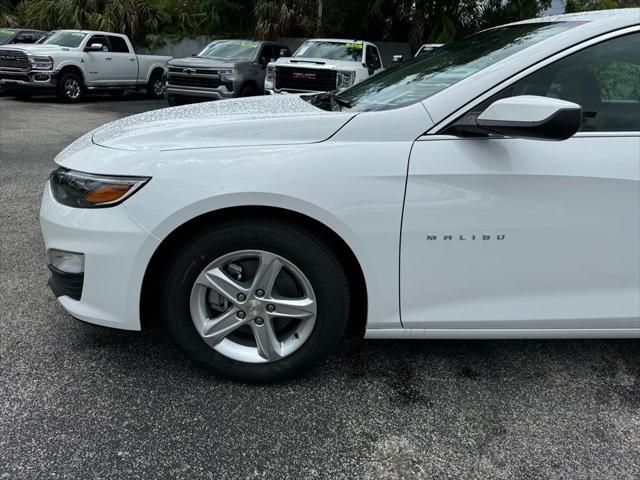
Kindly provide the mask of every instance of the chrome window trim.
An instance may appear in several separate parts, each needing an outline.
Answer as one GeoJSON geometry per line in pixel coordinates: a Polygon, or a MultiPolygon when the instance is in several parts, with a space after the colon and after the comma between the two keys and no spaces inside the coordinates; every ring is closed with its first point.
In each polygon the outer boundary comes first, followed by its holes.
{"type": "MultiPolygon", "coordinates": [[[[591,38],[553,55],[544,60],[533,65],[504,81],[468,103],[463,107],[450,114],[446,118],[430,128],[422,137],[432,135],[437,135],[440,131],[448,126],[452,122],[492,96],[498,93],[503,89],[546,66],[570,55],[576,52],[610,39],[626,35],[631,33],[640,32],[640,25],[635,25],[610,32],[591,38]]],[[[422,103],[428,111],[428,99],[422,103]]],[[[610,132],[601,132],[604,133],[612,133],[610,132]]],[[[590,134],[595,132],[587,132],[590,134]]]]}

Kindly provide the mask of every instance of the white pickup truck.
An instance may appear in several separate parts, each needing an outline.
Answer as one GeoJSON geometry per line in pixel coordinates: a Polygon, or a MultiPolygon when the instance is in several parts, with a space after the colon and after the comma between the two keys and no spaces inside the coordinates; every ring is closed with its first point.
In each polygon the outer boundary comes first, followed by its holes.
{"type": "Polygon", "coordinates": [[[282,57],[268,65],[265,81],[265,93],[292,92],[323,92],[344,89],[362,81],[383,70],[382,59],[377,46],[369,42],[343,39],[311,39],[302,44],[291,57],[282,57]]]}
{"type": "Polygon", "coordinates": [[[54,33],[41,43],[32,45],[18,45],[4,46],[0,48],[0,85],[9,93],[21,97],[29,97],[35,94],[55,94],[64,102],[78,102],[88,90],[105,90],[114,96],[121,96],[126,88],[145,89],[151,98],[161,98],[164,93],[164,79],[167,63],[172,57],[160,56],[136,55],[128,37],[120,34],[96,31],[74,30],[61,30],[54,33]]]}

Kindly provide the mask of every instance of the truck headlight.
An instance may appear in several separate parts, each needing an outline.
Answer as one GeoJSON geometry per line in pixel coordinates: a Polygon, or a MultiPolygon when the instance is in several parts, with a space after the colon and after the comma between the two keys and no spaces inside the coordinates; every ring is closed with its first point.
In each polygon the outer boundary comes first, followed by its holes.
{"type": "Polygon", "coordinates": [[[237,73],[237,71],[235,67],[231,69],[218,70],[218,73],[223,81],[234,81],[236,77],[237,73]]]}
{"type": "Polygon", "coordinates": [[[356,77],[356,72],[354,71],[346,72],[338,71],[336,78],[336,86],[338,89],[342,89],[350,87],[355,83],[356,77]]]}
{"type": "Polygon", "coordinates": [[[28,57],[31,67],[31,69],[36,70],[51,70],[53,67],[54,61],[51,56],[30,56],[28,57]]]}
{"type": "Polygon", "coordinates": [[[132,195],[149,181],[150,177],[111,176],[90,174],[71,170],[64,168],[59,168],[50,175],[50,185],[54,198],[64,205],[79,208],[96,208],[113,206],[120,203],[132,195]]]}
{"type": "Polygon", "coordinates": [[[275,74],[275,67],[273,66],[267,66],[265,79],[268,83],[269,82],[273,83],[275,74]]]}

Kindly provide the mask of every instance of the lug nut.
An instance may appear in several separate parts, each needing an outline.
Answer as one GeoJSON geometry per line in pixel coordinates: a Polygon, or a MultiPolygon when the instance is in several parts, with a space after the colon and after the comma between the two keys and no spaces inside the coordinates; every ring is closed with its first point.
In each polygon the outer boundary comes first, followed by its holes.
{"type": "Polygon", "coordinates": [[[271,304],[268,304],[266,308],[268,312],[274,312],[276,309],[275,305],[271,304]]]}
{"type": "Polygon", "coordinates": [[[240,301],[244,301],[246,300],[246,296],[243,294],[241,293],[237,295],[237,299],[240,301]]]}
{"type": "Polygon", "coordinates": [[[244,311],[240,311],[236,313],[237,318],[242,319],[246,318],[246,313],[244,311]]]}
{"type": "Polygon", "coordinates": [[[260,317],[256,317],[254,321],[255,324],[259,326],[263,325],[264,323],[264,322],[263,318],[260,317]]]}
{"type": "Polygon", "coordinates": [[[264,290],[260,289],[256,291],[256,295],[260,297],[263,297],[265,293],[264,290]]]}

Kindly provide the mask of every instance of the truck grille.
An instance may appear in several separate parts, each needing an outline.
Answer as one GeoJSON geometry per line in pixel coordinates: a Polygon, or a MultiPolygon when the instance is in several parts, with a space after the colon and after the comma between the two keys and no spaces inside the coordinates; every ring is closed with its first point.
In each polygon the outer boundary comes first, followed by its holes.
{"type": "Polygon", "coordinates": [[[30,68],[30,64],[27,56],[25,53],[14,50],[0,49],[0,68],[5,67],[11,68],[28,69],[30,68]]]}
{"type": "Polygon", "coordinates": [[[167,85],[172,86],[178,86],[198,88],[209,89],[214,89],[222,85],[225,85],[228,91],[233,92],[233,82],[226,82],[220,79],[218,75],[214,76],[197,75],[187,74],[177,74],[169,72],[167,85]]]}
{"type": "Polygon", "coordinates": [[[331,91],[336,89],[336,71],[334,70],[293,67],[276,67],[275,78],[275,89],[289,89],[303,91],[331,91]]]}

